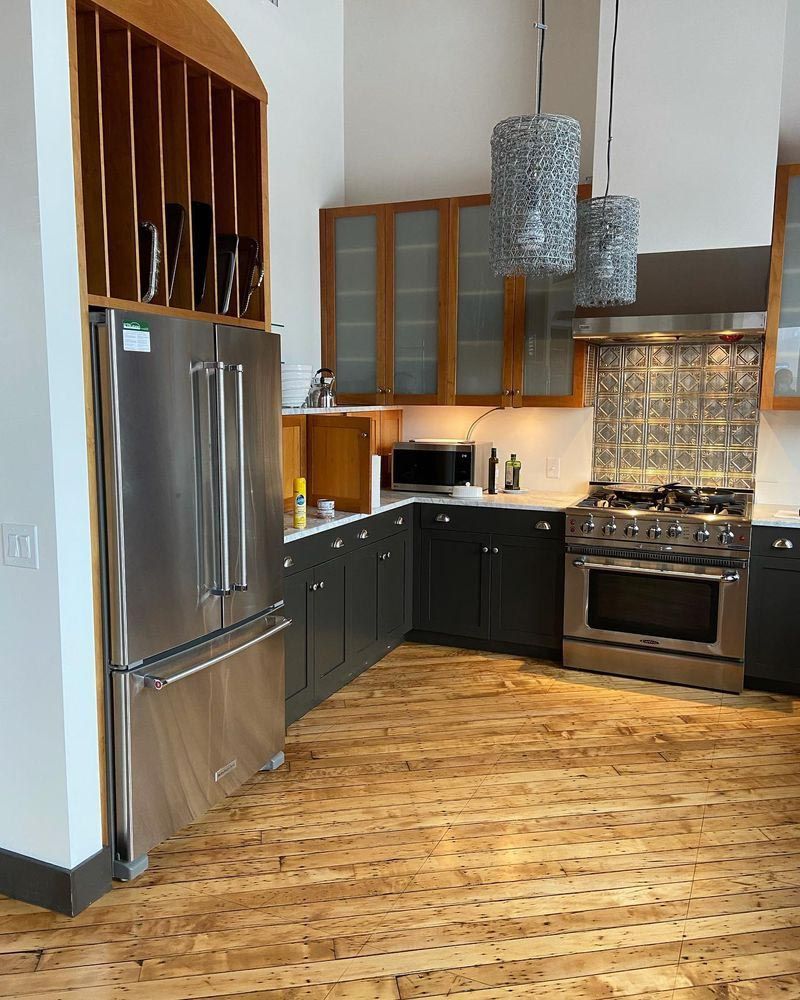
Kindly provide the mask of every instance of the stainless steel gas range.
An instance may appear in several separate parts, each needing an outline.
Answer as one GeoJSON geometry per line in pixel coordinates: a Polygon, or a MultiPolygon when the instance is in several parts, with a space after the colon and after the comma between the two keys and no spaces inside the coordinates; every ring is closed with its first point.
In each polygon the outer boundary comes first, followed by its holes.
{"type": "Polygon", "coordinates": [[[565,666],[733,692],[743,690],[748,571],[751,540],[752,494],[677,486],[595,486],[584,501],[566,510],[564,658],[565,666]]]}

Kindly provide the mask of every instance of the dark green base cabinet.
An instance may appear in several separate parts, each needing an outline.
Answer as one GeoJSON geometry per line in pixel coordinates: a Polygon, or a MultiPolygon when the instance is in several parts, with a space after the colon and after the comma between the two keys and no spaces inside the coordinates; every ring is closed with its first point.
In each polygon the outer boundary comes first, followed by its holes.
{"type": "Polygon", "coordinates": [[[480,648],[517,649],[561,660],[563,622],[564,514],[531,511],[485,510],[463,506],[421,505],[419,514],[418,581],[414,639],[440,642],[447,638],[476,641],[480,648]]]}
{"type": "Polygon", "coordinates": [[[285,638],[286,680],[286,724],[290,724],[339,689],[401,642],[411,627],[412,578],[411,573],[411,529],[412,511],[410,507],[359,521],[286,544],[284,561],[284,613],[294,621],[285,638]]]}
{"type": "Polygon", "coordinates": [[[800,694],[800,575],[800,530],[756,526],[753,531],[753,543],[748,594],[747,643],[745,661],[745,685],[750,688],[764,688],[800,694]]]}

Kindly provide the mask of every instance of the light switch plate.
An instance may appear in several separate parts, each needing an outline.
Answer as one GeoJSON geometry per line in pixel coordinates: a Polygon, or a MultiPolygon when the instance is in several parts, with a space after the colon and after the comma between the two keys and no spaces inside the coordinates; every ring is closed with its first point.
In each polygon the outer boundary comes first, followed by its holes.
{"type": "Polygon", "coordinates": [[[546,477],[552,479],[560,479],[560,458],[554,457],[547,457],[546,462],[546,477]]]}
{"type": "Polygon", "coordinates": [[[2,552],[5,565],[22,568],[39,569],[38,548],[38,534],[36,525],[14,524],[4,524],[2,526],[2,552]]]}

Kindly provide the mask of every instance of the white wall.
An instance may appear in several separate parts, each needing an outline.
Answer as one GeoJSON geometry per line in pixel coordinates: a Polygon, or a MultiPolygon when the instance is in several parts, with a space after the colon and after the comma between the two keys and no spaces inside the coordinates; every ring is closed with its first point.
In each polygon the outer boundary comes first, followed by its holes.
{"type": "MultiPolygon", "coordinates": [[[[478,441],[490,441],[497,449],[502,464],[514,451],[522,464],[521,485],[529,490],[584,493],[587,485],[592,441],[593,412],[592,408],[567,410],[540,408],[527,408],[517,411],[507,409],[491,413],[480,422],[471,437],[478,441]],[[550,456],[561,460],[561,477],[557,480],[546,478],[546,461],[550,456]]],[[[488,410],[484,407],[413,407],[404,407],[403,437],[407,439],[434,435],[449,438],[463,438],[473,421],[488,410]]]]}
{"type": "Polygon", "coordinates": [[[783,68],[783,84],[781,106],[778,162],[783,163],[793,163],[800,162],[800,57],[800,0],[789,0],[787,8],[785,50],[783,68]]]}
{"type": "MultiPolygon", "coordinates": [[[[636,196],[641,202],[640,252],[770,244],[787,0],[703,0],[640,0],[622,5],[617,50],[611,192],[636,196]]],[[[614,2],[602,0],[594,177],[594,194],[602,193],[606,183],[605,153],[608,107],[607,98],[614,2]]]]}
{"type": "Polygon", "coordinates": [[[71,868],[101,849],[101,832],[87,455],[73,171],[65,4],[59,0],[20,1],[4,7],[0,55],[0,129],[5,141],[0,166],[0,216],[4,224],[0,246],[0,298],[3,303],[3,322],[0,326],[0,423],[0,521],[37,524],[41,567],[36,571],[0,565],[0,798],[0,847],[65,867],[71,868]]]}
{"type": "Polygon", "coordinates": [[[319,208],[344,202],[343,103],[343,23],[342,0],[280,0],[279,8],[265,0],[211,0],[243,43],[269,91],[269,185],[273,322],[283,324],[282,356],[286,362],[320,364],[321,342],[319,272],[319,208]]]}
{"type": "MultiPolygon", "coordinates": [[[[352,204],[481,193],[490,190],[489,138],[495,123],[511,115],[533,113],[536,32],[533,26],[536,5],[528,0],[345,0],[345,154],[347,203],[352,204]]],[[[585,136],[581,175],[591,173],[598,0],[563,0],[549,5],[542,110],[574,115],[582,121],[585,136]]]]}

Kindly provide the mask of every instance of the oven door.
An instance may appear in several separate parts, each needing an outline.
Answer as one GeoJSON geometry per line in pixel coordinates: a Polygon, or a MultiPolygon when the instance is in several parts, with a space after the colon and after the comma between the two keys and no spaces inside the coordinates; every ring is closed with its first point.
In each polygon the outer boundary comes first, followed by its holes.
{"type": "Polygon", "coordinates": [[[736,660],[743,659],[744,649],[748,569],[746,560],[709,559],[671,556],[668,561],[652,561],[648,559],[597,550],[582,552],[578,546],[570,546],[565,564],[565,637],[736,660]]]}

